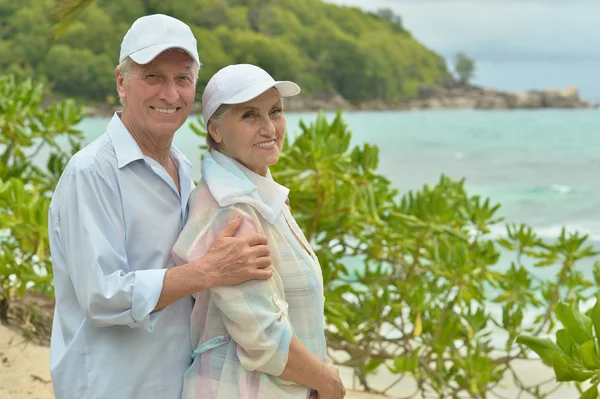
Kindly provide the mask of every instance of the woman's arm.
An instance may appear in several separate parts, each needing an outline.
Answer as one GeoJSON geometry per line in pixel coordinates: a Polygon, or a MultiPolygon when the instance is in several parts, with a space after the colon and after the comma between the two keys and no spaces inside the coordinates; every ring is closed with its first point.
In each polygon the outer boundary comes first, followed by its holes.
{"type": "Polygon", "coordinates": [[[280,377],[317,390],[319,399],[342,399],[345,395],[345,389],[339,375],[329,367],[318,359],[294,336],[291,341],[289,348],[288,361],[280,377]]]}
{"type": "MultiPolygon", "coordinates": [[[[287,303],[281,298],[283,287],[275,270],[274,277],[267,280],[252,280],[236,285],[214,287],[210,289],[212,299],[221,312],[221,317],[229,334],[238,345],[238,356],[243,368],[282,377],[303,386],[313,388],[319,391],[320,399],[340,399],[344,397],[344,390],[338,376],[309,351],[294,335],[287,314],[287,303]]],[[[236,213],[244,214],[243,221],[235,236],[242,237],[262,232],[260,224],[249,208],[246,213],[240,208],[225,208],[213,215],[208,227],[196,226],[194,237],[181,237],[174,251],[183,259],[193,259],[204,254],[214,239],[226,225],[231,216],[236,213]]]]}

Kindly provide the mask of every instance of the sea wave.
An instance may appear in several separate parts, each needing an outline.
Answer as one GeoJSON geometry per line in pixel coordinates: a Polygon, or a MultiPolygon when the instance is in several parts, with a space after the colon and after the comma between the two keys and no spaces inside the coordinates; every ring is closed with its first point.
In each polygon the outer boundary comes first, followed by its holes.
{"type": "Polygon", "coordinates": [[[589,187],[579,186],[572,186],[564,184],[557,183],[553,183],[553,184],[541,186],[535,186],[527,188],[520,190],[521,192],[531,194],[538,195],[559,194],[557,195],[566,194],[570,194],[581,193],[589,191],[589,187]]]}
{"type": "MultiPolygon", "coordinates": [[[[595,241],[600,242],[600,221],[595,222],[585,221],[580,221],[576,222],[571,222],[564,225],[560,225],[532,226],[537,236],[543,239],[555,239],[559,237],[563,228],[568,232],[572,233],[577,232],[583,235],[588,235],[588,239],[591,241],[595,241]]],[[[506,225],[499,224],[490,227],[490,235],[494,238],[506,237],[507,233],[506,225]]]]}
{"type": "Polygon", "coordinates": [[[566,185],[554,184],[551,186],[552,190],[553,190],[562,194],[565,194],[573,191],[573,187],[568,186],[566,185]]]}

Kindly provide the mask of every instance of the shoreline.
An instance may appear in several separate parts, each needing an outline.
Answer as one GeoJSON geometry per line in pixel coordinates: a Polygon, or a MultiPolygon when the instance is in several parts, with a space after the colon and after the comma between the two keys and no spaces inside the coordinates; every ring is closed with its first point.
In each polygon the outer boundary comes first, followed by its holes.
{"type": "MultiPolygon", "coordinates": [[[[600,109],[600,104],[593,104],[580,98],[577,86],[568,86],[563,89],[552,89],[524,91],[504,91],[476,86],[459,86],[455,85],[444,87],[421,87],[418,97],[405,99],[397,102],[391,103],[376,99],[363,102],[359,104],[353,104],[336,93],[323,93],[301,94],[296,97],[285,98],[285,107],[287,112],[312,112],[320,110],[327,112],[341,111],[345,112],[368,111],[403,111],[426,110],[459,109],[488,110],[551,109],[600,109]]],[[[87,117],[106,117],[121,109],[121,105],[109,103],[82,107],[87,117]]],[[[202,106],[200,102],[195,102],[190,114],[201,114],[202,106]]]]}

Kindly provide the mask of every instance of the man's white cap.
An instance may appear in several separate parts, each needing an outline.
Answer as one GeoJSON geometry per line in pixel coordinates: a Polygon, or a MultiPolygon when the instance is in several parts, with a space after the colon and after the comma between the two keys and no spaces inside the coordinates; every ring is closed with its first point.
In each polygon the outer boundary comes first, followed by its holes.
{"type": "Polygon", "coordinates": [[[289,81],[276,81],[265,71],[257,66],[249,64],[238,64],[225,67],[218,71],[209,81],[203,93],[202,99],[203,111],[202,111],[205,125],[221,104],[239,104],[253,99],[270,89],[274,87],[280,92],[281,97],[289,97],[294,96],[300,93],[300,88],[296,83],[289,81]]]}
{"type": "Polygon", "coordinates": [[[197,42],[189,26],[179,20],[169,16],[161,14],[156,14],[139,18],[132,25],[124,37],[121,46],[119,64],[128,56],[138,64],[146,64],[150,62],[161,53],[167,50],[176,48],[185,50],[199,67],[200,63],[197,48],[197,42]]]}

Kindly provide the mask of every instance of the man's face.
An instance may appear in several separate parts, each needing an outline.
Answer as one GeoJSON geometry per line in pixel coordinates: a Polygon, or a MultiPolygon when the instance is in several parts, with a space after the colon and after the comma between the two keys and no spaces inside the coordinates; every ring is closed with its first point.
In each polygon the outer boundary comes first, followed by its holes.
{"type": "Polygon", "coordinates": [[[123,112],[123,119],[129,129],[157,138],[174,134],[183,124],[189,115],[195,98],[195,88],[194,63],[190,56],[180,51],[169,50],[162,53],[149,63],[144,65],[133,64],[125,78],[117,70],[117,87],[120,98],[124,101],[123,112]]]}

